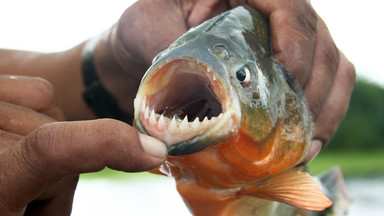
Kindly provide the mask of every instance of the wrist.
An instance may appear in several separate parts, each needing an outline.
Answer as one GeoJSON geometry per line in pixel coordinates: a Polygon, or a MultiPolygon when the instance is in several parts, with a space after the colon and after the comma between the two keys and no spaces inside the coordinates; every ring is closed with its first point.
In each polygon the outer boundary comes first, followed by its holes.
{"type": "Polygon", "coordinates": [[[138,63],[139,61],[133,59],[129,53],[124,48],[115,37],[113,27],[111,30],[94,39],[89,40],[86,44],[83,50],[83,79],[86,87],[83,96],[89,106],[95,113],[99,117],[106,117],[118,119],[132,124],[132,117],[134,112],[133,107],[133,101],[136,95],[136,92],[141,80],[142,73],[136,71],[145,71],[146,67],[138,63]],[[88,72],[84,73],[86,69],[88,72]]]}
{"type": "Polygon", "coordinates": [[[99,40],[98,38],[94,38],[86,42],[83,48],[82,57],[82,75],[85,88],[82,94],[82,96],[87,105],[90,107],[97,117],[102,118],[109,118],[118,119],[128,123],[130,123],[133,121],[132,117],[125,112],[121,109],[117,100],[105,87],[101,81],[98,74],[94,60],[94,51],[97,44],[99,40]]]}

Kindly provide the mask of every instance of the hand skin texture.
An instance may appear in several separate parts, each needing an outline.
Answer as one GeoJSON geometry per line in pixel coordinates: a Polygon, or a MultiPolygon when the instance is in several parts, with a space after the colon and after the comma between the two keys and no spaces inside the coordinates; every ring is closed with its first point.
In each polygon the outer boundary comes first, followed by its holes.
{"type": "Polygon", "coordinates": [[[230,5],[248,4],[260,10],[269,19],[272,38],[272,43],[275,59],[283,64],[294,76],[299,82],[303,89],[308,102],[316,124],[316,129],[312,142],[312,146],[309,155],[304,163],[311,161],[321,149],[325,147],[334,135],[345,115],[347,111],[351,94],[356,82],[356,76],[354,66],[336,46],[323,20],[319,17],[310,4],[308,0],[230,0],[230,5]]]}
{"type": "MultiPolygon", "coordinates": [[[[92,120],[95,116],[83,101],[81,95],[84,89],[81,74],[81,54],[84,43],[67,51],[56,53],[43,53],[9,50],[0,50],[0,74],[13,74],[0,76],[0,215],[70,215],[73,196],[79,173],[99,171],[105,167],[128,172],[149,170],[160,165],[166,157],[166,148],[164,144],[150,137],[140,134],[129,125],[116,120],[106,119],[92,120]]],[[[356,81],[354,67],[335,45],[325,24],[306,0],[251,0],[247,1],[201,0],[140,0],[125,11],[118,22],[100,36],[94,52],[94,59],[98,74],[104,87],[118,99],[120,108],[128,113],[133,115],[133,102],[140,80],[155,55],[190,28],[232,7],[242,4],[248,4],[260,10],[270,21],[274,58],[286,66],[298,80],[308,100],[313,116],[316,121],[316,129],[310,154],[305,162],[309,162],[331,139],[345,115],[348,107],[351,93],[356,81]]]]}
{"type": "Polygon", "coordinates": [[[88,121],[76,121],[66,122],[62,121],[64,117],[54,97],[53,87],[46,81],[38,78],[0,75],[0,180],[0,215],[22,215],[25,211],[29,215],[69,215],[71,210],[73,196],[79,173],[93,172],[102,170],[106,166],[116,170],[128,172],[147,171],[160,165],[166,157],[166,148],[164,144],[148,136],[140,134],[129,125],[119,121],[110,119],[103,119],[88,121]]]}

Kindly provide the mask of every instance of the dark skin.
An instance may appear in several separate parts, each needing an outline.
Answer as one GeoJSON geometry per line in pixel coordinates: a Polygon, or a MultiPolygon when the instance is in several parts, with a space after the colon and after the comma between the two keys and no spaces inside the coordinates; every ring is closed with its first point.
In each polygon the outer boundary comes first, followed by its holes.
{"type": "MultiPolygon", "coordinates": [[[[33,77],[18,77],[0,76],[0,196],[0,215],[69,215],[79,173],[98,171],[106,167],[127,172],[132,172],[149,170],[160,165],[167,156],[165,145],[159,141],[139,133],[129,125],[116,120],[106,119],[82,121],[73,121],[83,119],[95,119],[94,115],[82,100],[81,94],[84,89],[81,76],[81,52],[83,43],[65,52],[47,54],[8,50],[0,50],[0,74],[7,74],[42,77],[44,80],[33,77]]],[[[97,45],[94,53],[96,66],[101,80],[107,90],[118,99],[120,107],[129,114],[133,114],[133,102],[140,79],[155,55],[166,47],[188,29],[236,5],[246,3],[260,10],[270,21],[273,42],[274,58],[285,65],[299,81],[304,90],[316,123],[316,129],[310,154],[305,162],[310,161],[331,139],[343,118],[348,107],[350,95],[356,81],[354,67],[336,47],[324,23],[305,0],[260,0],[238,1],[208,0],[141,0],[126,10],[116,25],[103,34],[97,45]]]]}
{"type": "Polygon", "coordinates": [[[89,121],[79,121],[63,122],[64,116],[56,101],[52,86],[45,80],[29,77],[22,77],[12,78],[8,76],[0,75],[0,112],[2,116],[0,123],[0,133],[2,138],[0,142],[0,172],[2,179],[0,197],[0,214],[5,215],[21,215],[25,212],[32,215],[69,215],[71,210],[73,195],[77,182],[79,173],[100,171],[106,166],[116,170],[131,172],[144,171],[154,168],[163,162],[166,156],[166,148],[164,144],[150,137],[138,134],[135,129],[124,123],[116,120],[104,119],[89,121]],[[9,90],[18,89],[10,94],[9,90]]]}

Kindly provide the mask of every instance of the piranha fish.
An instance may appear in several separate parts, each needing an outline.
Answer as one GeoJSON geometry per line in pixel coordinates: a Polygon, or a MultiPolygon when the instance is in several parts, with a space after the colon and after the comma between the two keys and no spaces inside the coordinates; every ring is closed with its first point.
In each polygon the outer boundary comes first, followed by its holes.
{"type": "Polygon", "coordinates": [[[314,124],[305,98],[299,85],[280,64],[272,59],[268,22],[258,11],[247,7],[238,7],[221,14],[188,31],[157,56],[143,78],[135,100],[135,127],[141,132],[152,136],[168,144],[169,156],[166,161],[159,169],[163,173],[175,178],[178,191],[193,215],[304,215],[309,211],[320,211],[332,205],[332,201],[326,197],[314,179],[308,173],[300,171],[300,165],[308,154],[314,129],[314,124]]]}

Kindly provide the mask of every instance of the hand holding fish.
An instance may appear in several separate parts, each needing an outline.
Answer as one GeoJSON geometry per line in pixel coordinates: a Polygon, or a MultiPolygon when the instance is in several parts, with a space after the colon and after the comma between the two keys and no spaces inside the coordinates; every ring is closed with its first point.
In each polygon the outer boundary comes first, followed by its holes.
{"type": "Polygon", "coordinates": [[[156,0],[142,0],[137,2],[127,9],[116,24],[99,38],[93,53],[93,57],[98,75],[104,87],[119,101],[120,108],[129,114],[133,116],[133,109],[132,104],[141,79],[147,69],[156,55],[161,51],[168,47],[170,43],[176,39],[190,28],[228,9],[225,1],[186,0],[182,1],[156,0]]]}
{"type": "Polygon", "coordinates": [[[258,9],[269,19],[272,37],[272,46],[274,53],[274,58],[288,68],[299,82],[304,91],[314,118],[316,121],[316,128],[313,140],[311,152],[308,156],[307,162],[311,160],[331,139],[339,126],[347,111],[352,90],[356,82],[356,76],[354,68],[352,64],[336,46],[324,22],[318,15],[307,0],[272,0],[268,1],[262,0],[229,0],[232,7],[246,3],[258,9]]]}
{"type": "MultiPolygon", "coordinates": [[[[308,156],[308,162],[326,145],[333,136],[347,111],[350,95],[356,81],[354,67],[335,45],[325,24],[306,0],[273,0],[269,1],[259,0],[240,1],[232,0],[228,1],[218,0],[205,1],[197,0],[176,1],[152,0],[141,0],[128,9],[123,15],[118,23],[99,42],[95,50],[95,60],[99,75],[105,87],[120,101],[133,101],[135,92],[143,74],[151,62],[154,56],[165,48],[178,37],[192,27],[232,7],[242,4],[247,4],[258,9],[269,19],[272,37],[272,47],[275,59],[283,64],[294,76],[299,82],[308,100],[312,114],[317,123],[311,152],[308,156]]],[[[129,114],[133,113],[131,103],[120,103],[121,108],[129,114]]]]}
{"type": "MultiPolygon", "coordinates": [[[[3,62],[8,61],[8,65],[1,65],[0,73],[13,72],[19,74],[43,77],[50,81],[57,91],[58,106],[50,85],[43,81],[29,78],[0,77],[0,133],[2,138],[0,142],[0,175],[3,180],[0,195],[0,213],[22,215],[24,211],[39,210],[48,215],[60,208],[62,214],[69,214],[74,190],[77,180],[77,173],[101,170],[105,166],[124,171],[136,171],[147,170],[161,164],[165,156],[162,144],[147,136],[139,135],[136,130],[126,124],[113,120],[105,120],[59,123],[65,116],[72,120],[90,118],[90,111],[82,101],[81,94],[84,88],[80,71],[82,44],[68,51],[54,54],[30,53],[26,52],[15,55],[9,55],[10,51],[0,51],[3,62]],[[36,199],[42,208],[34,209],[29,203],[36,199]],[[145,148],[146,144],[153,146],[156,142],[158,148],[145,148]],[[19,56],[29,56],[20,61],[19,56]],[[108,154],[105,154],[104,148],[108,148],[108,154]]],[[[153,57],[190,28],[236,5],[246,3],[258,9],[269,20],[274,58],[285,65],[299,82],[308,100],[312,113],[316,120],[316,129],[311,151],[304,162],[308,162],[332,137],[346,112],[351,92],[355,82],[354,67],[336,47],[324,23],[305,0],[251,0],[247,1],[201,0],[168,1],[163,0],[140,0],[125,12],[117,24],[98,38],[93,54],[95,67],[101,83],[117,100],[120,108],[132,116],[134,111],[132,106],[141,78],[152,61],[153,57]]],[[[261,192],[268,192],[269,198],[278,198],[270,192],[274,187],[273,183],[287,183],[291,172],[287,172],[283,177],[270,179],[261,192]]],[[[224,154],[234,150],[228,145],[223,154],[230,163],[239,164],[231,155],[224,154]]],[[[245,187],[244,194],[260,194],[259,187],[245,187]]],[[[201,195],[195,188],[181,185],[189,194],[197,193],[196,199],[200,200],[201,195]]],[[[196,160],[196,164],[207,162],[207,168],[215,168],[219,172],[223,170],[220,166],[212,167],[208,160],[196,160]]],[[[298,152],[295,158],[289,161],[292,166],[301,158],[298,152]]],[[[236,174],[247,167],[240,166],[230,171],[236,174]]],[[[221,178],[227,178],[227,172],[223,172],[221,178]]],[[[309,179],[304,175],[300,174],[300,179],[309,179]]],[[[306,152],[307,143],[300,151],[306,152]]],[[[209,180],[211,175],[201,176],[209,180]]],[[[196,69],[207,69],[196,65],[196,69]]],[[[212,165],[224,164],[220,161],[212,165]]],[[[240,176],[246,180],[249,176],[240,176]]],[[[217,187],[217,181],[211,184],[217,187]]],[[[225,187],[232,187],[232,182],[225,187]]]]}
{"type": "Polygon", "coordinates": [[[77,182],[79,173],[98,171],[107,166],[114,169],[132,172],[152,169],[162,163],[165,157],[166,149],[163,143],[156,147],[153,143],[159,142],[150,137],[141,135],[130,126],[121,122],[113,120],[100,120],[76,122],[57,122],[65,119],[61,110],[57,105],[52,86],[48,82],[37,78],[0,75],[0,176],[1,180],[0,195],[0,215],[70,215],[73,197],[77,182]]]}

